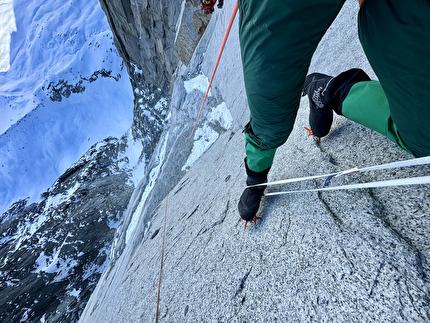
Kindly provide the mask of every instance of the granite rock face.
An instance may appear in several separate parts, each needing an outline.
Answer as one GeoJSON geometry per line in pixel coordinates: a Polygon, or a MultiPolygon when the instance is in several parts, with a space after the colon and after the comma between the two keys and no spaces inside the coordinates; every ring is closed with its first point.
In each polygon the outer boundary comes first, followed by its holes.
{"type": "Polygon", "coordinates": [[[210,15],[205,15],[200,8],[200,0],[160,0],[128,0],[124,1],[116,0],[100,0],[101,6],[105,12],[114,35],[116,45],[120,54],[125,60],[132,79],[136,69],[140,69],[143,79],[139,82],[165,90],[169,90],[171,78],[178,65],[179,61],[188,64],[196,46],[203,34],[210,19],[210,15]]]}
{"type": "Polygon", "coordinates": [[[166,114],[165,103],[161,107],[156,104],[168,96],[170,81],[179,61],[175,53],[173,44],[176,32],[176,25],[180,12],[181,4],[179,0],[170,1],[164,0],[159,1],[147,0],[129,0],[123,1],[115,0],[111,1],[100,0],[101,6],[105,13],[114,36],[114,41],[119,53],[123,58],[129,74],[132,87],[135,93],[134,102],[133,137],[141,140],[145,148],[141,156],[148,162],[159,139],[166,114]]]}
{"type": "Polygon", "coordinates": [[[125,60],[130,68],[132,64],[142,71],[145,79],[145,83],[154,85],[156,87],[165,88],[170,80],[171,76],[176,68],[178,60],[174,53],[173,43],[175,35],[176,25],[180,11],[181,2],[177,0],[171,1],[163,0],[159,1],[149,0],[138,0],[114,1],[100,0],[102,8],[105,12],[114,35],[115,43],[120,54],[125,60]]]}
{"type": "MultiPolygon", "coordinates": [[[[244,137],[241,131],[248,118],[239,51],[237,20],[233,28],[212,88],[212,101],[205,110],[225,101],[234,121],[225,129],[221,129],[218,139],[186,173],[182,167],[193,145],[180,134],[188,134],[193,122],[191,116],[197,112],[204,90],[184,91],[186,81],[200,73],[210,76],[234,2],[226,2],[224,9],[215,12],[188,66],[180,65],[169,102],[171,115],[160,137],[166,139],[166,158],[158,161],[161,169],[159,178],[146,202],[136,229],[120,255],[105,271],[81,317],[80,322],[148,322],[154,320],[156,307],[164,222],[166,226],[164,264],[161,277],[159,320],[163,322],[348,322],[428,322],[430,318],[430,242],[430,188],[426,186],[352,190],[346,191],[296,194],[264,198],[260,214],[262,220],[244,230],[236,209],[239,197],[245,185],[244,154],[244,137]],[[164,200],[162,192],[170,192],[164,200]]],[[[303,127],[308,125],[309,104],[303,97],[294,129],[286,144],[278,150],[269,180],[308,176],[412,158],[383,136],[336,115],[330,134],[319,142],[307,136],[303,127]]],[[[349,68],[360,67],[373,76],[355,33],[358,8],[356,1],[347,1],[339,16],[328,31],[314,55],[310,70],[334,75],[349,68]]],[[[429,174],[429,167],[414,167],[398,170],[351,175],[332,182],[337,185],[429,174]]],[[[320,188],[323,183],[315,180],[291,186],[272,187],[267,191],[320,188]]],[[[202,117],[202,122],[209,117],[207,112],[202,117]]]]}

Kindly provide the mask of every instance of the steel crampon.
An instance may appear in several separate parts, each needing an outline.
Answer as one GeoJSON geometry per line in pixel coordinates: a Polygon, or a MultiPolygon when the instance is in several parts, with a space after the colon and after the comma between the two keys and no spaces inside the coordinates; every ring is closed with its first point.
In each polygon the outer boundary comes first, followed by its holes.
{"type": "MultiPolygon", "coordinates": [[[[261,219],[261,217],[253,216],[255,217],[251,220],[245,220],[244,229],[246,229],[248,222],[252,222],[256,224],[257,222],[257,220],[261,219]]],[[[244,220],[241,217],[240,216],[240,221],[244,220]]]]}
{"type": "Polygon", "coordinates": [[[308,131],[308,137],[311,136],[313,136],[317,138],[317,142],[320,142],[321,137],[316,136],[313,132],[311,128],[304,127],[304,129],[308,131]]]}

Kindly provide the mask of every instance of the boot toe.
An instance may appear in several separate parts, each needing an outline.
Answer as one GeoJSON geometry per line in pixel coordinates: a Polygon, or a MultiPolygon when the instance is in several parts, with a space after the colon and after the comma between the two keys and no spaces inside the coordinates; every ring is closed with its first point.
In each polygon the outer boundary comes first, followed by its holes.
{"type": "Polygon", "coordinates": [[[239,213],[241,218],[246,221],[250,221],[254,219],[259,209],[261,199],[264,193],[264,188],[246,188],[242,194],[239,201],[238,206],[239,213]]]}
{"type": "Polygon", "coordinates": [[[314,135],[321,138],[327,135],[330,131],[333,120],[333,111],[331,108],[325,109],[314,109],[310,108],[309,120],[310,126],[314,135]]]}

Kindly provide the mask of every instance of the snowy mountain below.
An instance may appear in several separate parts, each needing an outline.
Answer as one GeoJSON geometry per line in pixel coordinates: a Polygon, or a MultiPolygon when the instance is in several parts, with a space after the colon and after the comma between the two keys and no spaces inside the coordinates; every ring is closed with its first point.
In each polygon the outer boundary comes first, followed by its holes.
{"type": "Polygon", "coordinates": [[[72,322],[77,320],[99,277],[109,262],[110,248],[122,216],[126,209],[134,188],[145,170],[145,163],[141,163],[142,142],[133,137],[131,128],[133,120],[134,96],[127,71],[113,43],[113,37],[105,16],[97,0],[74,0],[61,3],[51,0],[42,2],[15,0],[0,1],[0,110],[2,114],[0,127],[0,322],[72,322]]]}
{"type": "MultiPolygon", "coordinates": [[[[2,114],[0,124],[0,213],[4,212],[11,203],[22,198],[30,197],[30,202],[40,200],[40,194],[45,190],[69,167],[75,162],[94,144],[109,136],[121,137],[132,124],[133,110],[133,93],[127,73],[113,43],[113,38],[104,14],[97,0],[73,0],[60,3],[52,0],[42,2],[14,0],[12,13],[9,6],[1,6],[10,9],[0,11],[0,21],[7,33],[1,33],[3,45],[7,41],[16,21],[16,32],[12,32],[10,39],[10,69],[0,73],[0,107],[2,114]]],[[[5,53],[2,57],[3,66],[6,58],[5,53]]],[[[7,46],[2,46],[3,53],[7,46]]]]}
{"type": "Polygon", "coordinates": [[[0,217],[0,322],[25,322],[29,321],[58,322],[73,322],[77,320],[99,277],[108,264],[111,244],[134,187],[133,182],[126,180],[131,176],[125,166],[129,165],[127,153],[127,137],[122,140],[109,138],[95,145],[76,163],[57,179],[53,186],[44,194],[41,202],[27,205],[24,199],[16,204],[0,217]]]}

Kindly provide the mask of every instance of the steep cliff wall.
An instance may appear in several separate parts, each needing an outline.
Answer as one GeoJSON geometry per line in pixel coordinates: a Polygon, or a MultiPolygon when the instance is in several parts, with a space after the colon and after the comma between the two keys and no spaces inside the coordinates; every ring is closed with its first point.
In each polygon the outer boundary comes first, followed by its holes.
{"type": "Polygon", "coordinates": [[[179,61],[188,64],[196,46],[204,32],[211,15],[204,14],[199,5],[200,0],[127,0],[123,1],[117,0],[100,0],[100,4],[105,12],[114,35],[116,45],[120,54],[124,58],[129,70],[132,81],[137,68],[142,76],[137,82],[153,86],[164,90],[170,87],[171,78],[178,65],[179,61]]]}
{"type": "Polygon", "coordinates": [[[156,87],[163,88],[167,86],[173,73],[177,66],[178,60],[175,54],[173,45],[176,32],[176,24],[180,13],[181,1],[177,0],[170,1],[166,0],[116,0],[112,1],[100,0],[100,4],[105,12],[114,35],[116,45],[120,54],[125,60],[130,72],[133,72],[132,65],[134,65],[143,72],[144,83],[151,84],[156,87]]]}
{"type": "Polygon", "coordinates": [[[200,0],[128,0],[124,1],[118,0],[107,1],[100,0],[100,4],[105,12],[113,33],[116,46],[120,54],[124,59],[129,74],[135,97],[134,102],[133,137],[137,139],[141,139],[143,143],[142,159],[149,161],[159,140],[165,124],[170,97],[171,87],[174,73],[182,63],[188,64],[195,49],[209,21],[210,16],[204,15],[199,6],[200,0]]]}
{"type": "MultiPolygon", "coordinates": [[[[150,183],[152,170],[160,163],[158,155],[169,128],[172,133],[169,140],[169,148],[173,143],[176,135],[191,123],[191,118],[195,117],[195,103],[182,106],[185,88],[171,103],[173,84],[178,76],[183,80],[182,72],[190,62],[195,49],[208,25],[211,15],[205,15],[201,9],[199,0],[182,0],[166,1],[140,0],[122,1],[116,0],[110,1],[100,0],[101,6],[105,12],[114,35],[115,43],[126,64],[134,92],[134,114],[132,130],[133,138],[142,142],[142,149],[140,158],[147,166],[138,187],[144,188],[150,183]]],[[[137,189],[131,200],[129,211],[123,218],[115,240],[117,244],[114,254],[114,259],[121,253],[125,243],[125,230],[134,219],[133,214],[144,191],[137,189]]],[[[149,210],[166,195],[166,189],[156,186],[157,194],[152,194],[156,198],[146,203],[152,205],[149,210]]],[[[180,167],[176,177],[168,182],[174,186],[182,175],[180,167]]],[[[198,73],[196,68],[192,68],[193,73],[198,73]]],[[[192,148],[189,144],[187,152],[192,148]]],[[[182,157],[187,158],[186,152],[182,157]]]]}
{"type": "Polygon", "coordinates": [[[179,61],[175,54],[173,45],[176,32],[176,24],[180,14],[181,4],[179,0],[170,1],[164,0],[159,1],[149,0],[116,0],[112,1],[100,0],[101,7],[105,12],[113,33],[115,43],[119,53],[124,59],[130,78],[134,93],[133,132],[134,138],[141,140],[144,147],[141,158],[148,162],[160,137],[166,115],[168,93],[172,75],[176,68],[179,61]]]}

